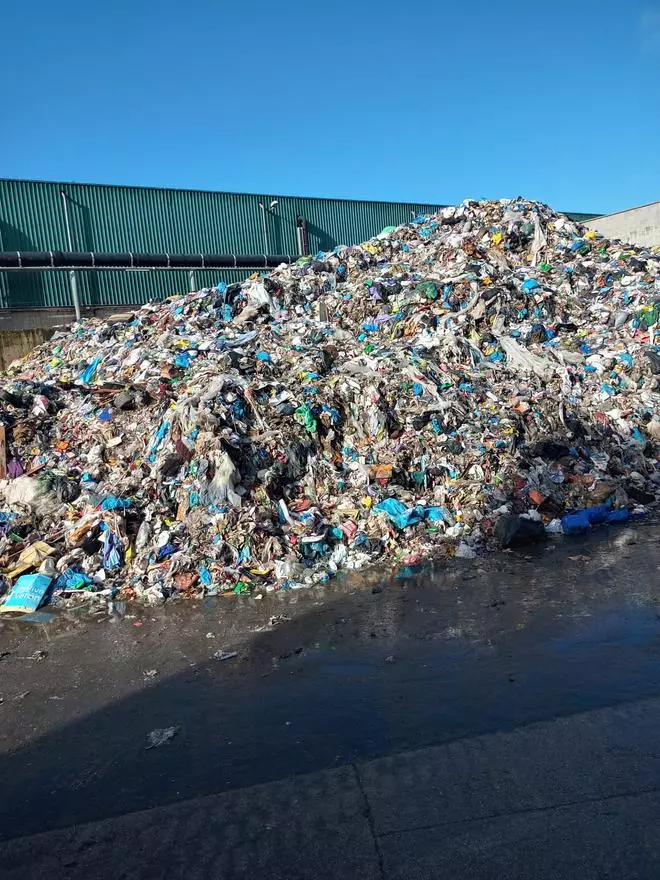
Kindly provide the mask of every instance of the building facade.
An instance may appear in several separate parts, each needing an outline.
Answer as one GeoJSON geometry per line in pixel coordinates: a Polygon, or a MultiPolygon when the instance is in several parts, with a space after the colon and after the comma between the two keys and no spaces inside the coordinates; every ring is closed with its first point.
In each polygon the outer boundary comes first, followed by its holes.
{"type": "MultiPolygon", "coordinates": [[[[340,244],[357,244],[377,234],[386,226],[403,224],[418,214],[435,212],[444,206],[431,203],[400,203],[167,189],[0,179],[0,251],[74,251],[188,254],[298,254],[302,252],[298,229],[301,218],[306,222],[305,248],[311,253],[329,250],[340,244]]],[[[190,276],[186,270],[152,271],[140,269],[77,273],[80,302],[86,313],[108,307],[138,304],[190,289],[190,276]]],[[[67,313],[71,306],[70,274],[61,270],[0,272],[0,310],[54,310],[67,313]]],[[[196,271],[195,282],[199,287],[244,279],[247,270],[196,271]]],[[[580,220],[592,215],[572,214],[580,220]]]]}
{"type": "Polygon", "coordinates": [[[617,239],[646,247],[660,246],[660,201],[646,205],[594,218],[586,223],[589,227],[610,239],[617,239]]]}

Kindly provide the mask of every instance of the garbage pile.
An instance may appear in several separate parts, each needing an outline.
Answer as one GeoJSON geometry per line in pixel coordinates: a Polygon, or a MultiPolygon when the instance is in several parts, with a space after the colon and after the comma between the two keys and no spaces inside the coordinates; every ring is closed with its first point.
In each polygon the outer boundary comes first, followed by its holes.
{"type": "Polygon", "coordinates": [[[159,602],[169,597],[270,590],[324,582],[340,570],[357,569],[380,560],[409,564],[436,554],[470,557],[491,544],[509,547],[643,514],[660,501],[660,328],[660,254],[605,239],[538,203],[521,200],[466,203],[385,231],[367,243],[305,258],[262,277],[151,303],[123,321],[88,320],[54,337],[11,368],[0,383],[0,420],[5,430],[7,479],[0,483],[0,561],[8,610],[89,597],[159,602]]]}

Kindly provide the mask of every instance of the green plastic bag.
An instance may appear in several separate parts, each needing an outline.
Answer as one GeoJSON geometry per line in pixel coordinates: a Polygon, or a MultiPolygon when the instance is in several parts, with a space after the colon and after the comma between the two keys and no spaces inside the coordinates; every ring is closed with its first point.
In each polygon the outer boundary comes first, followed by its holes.
{"type": "Polygon", "coordinates": [[[307,431],[311,434],[315,434],[317,431],[317,422],[311,410],[307,404],[302,404],[296,409],[295,413],[303,423],[307,431]]]}
{"type": "Polygon", "coordinates": [[[417,285],[417,291],[428,299],[433,300],[437,299],[438,295],[438,290],[436,285],[432,282],[428,281],[424,281],[417,285]]]}

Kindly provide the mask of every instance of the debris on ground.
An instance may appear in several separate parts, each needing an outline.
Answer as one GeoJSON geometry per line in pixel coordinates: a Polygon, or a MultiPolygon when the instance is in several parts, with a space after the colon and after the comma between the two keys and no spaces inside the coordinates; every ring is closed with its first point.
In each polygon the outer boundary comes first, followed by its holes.
{"type": "Polygon", "coordinates": [[[637,532],[631,529],[627,529],[617,536],[614,541],[615,546],[621,548],[638,543],[639,537],[637,532]]]}
{"type": "Polygon", "coordinates": [[[218,650],[212,655],[213,659],[220,661],[224,661],[238,657],[237,652],[218,650]]]}
{"type": "Polygon", "coordinates": [[[46,659],[48,655],[47,651],[41,650],[36,650],[32,655],[20,657],[17,659],[40,662],[46,659]]]}
{"type": "Polygon", "coordinates": [[[171,726],[166,728],[151,730],[147,737],[147,744],[144,749],[157,748],[170,742],[177,734],[180,728],[175,726],[171,726]]]}
{"type": "Polygon", "coordinates": [[[6,609],[34,610],[35,593],[24,603],[22,577],[41,565],[48,584],[44,600],[56,604],[133,599],[155,604],[169,598],[264,592],[327,582],[334,574],[385,560],[406,567],[437,554],[471,559],[487,546],[519,547],[553,534],[577,534],[599,523],[626,522],[659,505],[660,252],[606,240],[541,204],[520,199],[466,203],[385,231],[369,242],[301,259],[266,276],[147,304],[125,321],[88,320],[58,334],[11,367],[0,383],[0,421],[6,433],[8,479],[0,484],[0,560],[6,609]]]}

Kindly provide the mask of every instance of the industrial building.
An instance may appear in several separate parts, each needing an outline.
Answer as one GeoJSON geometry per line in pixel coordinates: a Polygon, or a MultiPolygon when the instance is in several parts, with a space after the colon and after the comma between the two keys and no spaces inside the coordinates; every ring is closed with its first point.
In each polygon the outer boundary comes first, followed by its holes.
{"type": "Polygon", "coordinates": [[[586,222],[589,227],[610,239],[617,239],[647,247],[660,246],[660,200],[645,205],[594,218],[586,222]]]}
{"type": "MultiPolygon", "coordinates": [[[[14,180],[0,180],[0,251],[63,251],[67,252],[256,255],[255,267],[263,266],[261,254],[297,255],[331,249],[338,244],[360,242],[378,233],[384,226],[401,224],[421,212],[436,212],[442,205],[414,203],[410,204],[200,191],[14,180]]],[[[140,304],[191,287],[188,270],[151,271],[142,266],[128,271],[77,272],[80,302],[83,308],[140,304]]],[[[60,271],[18,272],[0,272],[0,309],[69,309],[71,302],[69,273],[60,271]]],[[[244,279],[246,268],[197,271],[194,280],[199,287],[244,279]]]]}
{"type": "MultiPolygon", "coordinates": [[[[385,226],[403,224],[417,214],[435,212],[444,206],[430,203],[402,203],[166,189],[0,179],[0,252],[85,252],[128,255],[130,269],[76,272],[79,299],[84,313],[137,304],[191,288],[190,272],[175,268],[157,272],[131,256],[137,254],[184,255],[196,254],[255,255],[254,268],[263,268],[262,255],[297,255],[331,249],[337,245],[359,243],[380,232],[385,226]]],[[[52,325],[71,317],[71,273],[52,268],[45,271],[0,272],[0,323],[4,328],[52,325]]],[[[193,283],[199,287],[244,279],[249,269],[196,270],[193,283]]],[[[594,214],[571,214],[581,221],[594,214]]]]}

